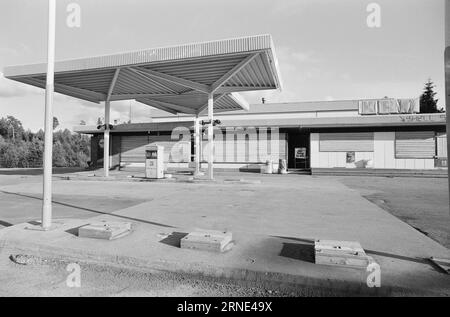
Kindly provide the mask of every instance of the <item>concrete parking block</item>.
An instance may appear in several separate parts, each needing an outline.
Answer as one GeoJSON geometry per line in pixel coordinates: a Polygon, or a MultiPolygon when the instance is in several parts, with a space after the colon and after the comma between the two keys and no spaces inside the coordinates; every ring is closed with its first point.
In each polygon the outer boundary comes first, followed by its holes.
{"type": "Polygon", "coordinates": [[[359,242],[347,241],[325,240],[315,240],[315,264],[334,265],[361,268],[366,268],[370,262],[370,260],[361,246],[359,242]]]}
{"type": "Polygon", "coordinates": [[[190,249],[195,249],[208,251],[223,252],[228,249],[229,245],[232,240],[232,232],[227,231],[203,230],[199,229],[188,234],[188,235],[181,239],[180,244],[181,248],[190,249]]]}
{"type": "Polygon", "coordinates": [[[94,222],[87,225],[83,226],[78,229],[78,235],[79,237],[100,239],[111,240],[119,238],[125,236],[131,232],[131,223],[127,222],[94,222]]]}

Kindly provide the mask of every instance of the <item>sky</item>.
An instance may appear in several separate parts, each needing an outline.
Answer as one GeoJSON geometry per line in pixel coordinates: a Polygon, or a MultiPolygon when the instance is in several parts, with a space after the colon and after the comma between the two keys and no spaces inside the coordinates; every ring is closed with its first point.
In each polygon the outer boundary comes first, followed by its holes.
{"type": "MultiPolygon", "coordinates": [[[[251,103],[259,103],[263,96],[268,103],[283,102],[355,99],[391,97],[398,98],[410,98],[419,96],[426,81],[430,78],[435,82],[440,106],[444,106],[444,0],[279,0],[160,0],[57,0],[56,60],[60,60],[116,53],[141,49],[261,34],[272,34],[283,83],[283,91],[248,92],[242,95],[251,103]],[[70,28],[66,26],[67,6],[72,3],[80,4],[81,11],[81,28],[70,28]],[[367,6],[375,1],[380,7],[381,26],[376,29],[367,26],[367,6]]],[[[11,114],[23,122],[24,127],[36,131],[44,126],[44,90],[5,79],[2,74],[3,66],[45,62],[47,42],[47,0],[2,0],[0,6],[0,118],[11,114]]],[[[92,125],[103,115],[103,104],[94,104],[55,93],[54,112],[60,123],[60,128],[71,128],[83,120],[92,125]]],[[[133,101],[112,102],[111,119],[128,120],[130,105],[133,122],[149,121],[151,111],[149,107],[133,101]]]]}

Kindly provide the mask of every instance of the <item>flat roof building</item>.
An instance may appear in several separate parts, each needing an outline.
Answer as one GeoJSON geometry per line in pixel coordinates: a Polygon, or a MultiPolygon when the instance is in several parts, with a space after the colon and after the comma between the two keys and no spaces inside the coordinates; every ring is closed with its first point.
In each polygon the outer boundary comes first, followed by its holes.
{"type": "MultiPolygon", "coordinates": [[[[276,169],[280,159],[286,160],[288,171],[310,171],[314,174],[321,173],[349,173],[366,172],[383,174],[398,173],[407,174],[446,168],[447,164],[446,135],[445,131],[446,113],[435,113],[431,114],[419,113],[418,99],[404,99],[384,98],[382,99],[253,104],[248,111],[231,111],[215,115],[220,122],[214,129],[214,160],[216,168],[250,171],[259,171],[268,159],[273,162],[276,169]]],[[[190,168],[194,159],[193,134],[193,117],[187,114],[174,115],[152,108],[151,122],[145,123],[117,124],[111,131],[111,166],[122,169],[143,167],[145,158],[144,149],[147,144],[162,144],[165,148],[165,162],[167,168],[190,168]]],[[[100,147],[103,132],[92,126],[77,126],[74,131],[92,135],[92,165],[101,166],[103,159],[100,147]]],[[[202,144],[202,162],[206,162],[207,142],[204,137],[202,144]]]]}

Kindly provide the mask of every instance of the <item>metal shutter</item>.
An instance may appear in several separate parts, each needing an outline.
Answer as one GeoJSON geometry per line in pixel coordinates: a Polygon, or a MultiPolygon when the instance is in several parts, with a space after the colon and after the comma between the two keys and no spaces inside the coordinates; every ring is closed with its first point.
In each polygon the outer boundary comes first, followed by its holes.
{"type": "Polygon", "coordinates": [[[153,136],[141,135],[143,136],[121,136],[121,163],[145,163],[145,147],[150,144],[160,145],[164,147],[164,162],[189,162],[191,153],[191,142],[185,141],[171,140],[171,135],[153,136]],[[177,144],[176,148],[173,147],[177,144]]]}
{"type": "Polygon", "coordinates": [[[417,131],[405,132],[396,132],[395,137],[395,150],[396,158],[434,158],[436,153],[435,140],[435,135],[434,131],[417,131]]]}
{"type": "Polygon", "coordinates": [[[139,135],[137,136],[121,136],[121,162],[126,164],[131,163],[145,163],[145,147],[149,142],[148,135],[139,135]]]}
{"type": "Polygon", "coordinates": [[[287,154],[286,149],[287,145],[286,138],[286,133],[279,133],[279,144],[278,148],[274,148],[271,141],[269,139],[270,147],[270,153],[271,159],[275,162],[273,163],[278,163],[278,159],[287,159],[287,154]]]}
{"type": "Polygon", "coordinates": [[[319,138],[319,150],[322,152],[345,152],[349,151],[362,152],[374,152],[374,136],[373,132],[361,132],[359,133],[320,133],[319,138]]]}
{"type": "MultiPolygon", "coordinates": [[[[278,146],[276,148],[277,142],[271,140],[270,134],[252,134],[251,137],[241,135],[237,137],[237,133],[242,133],[242,131],[224,131],[223,134],[224,142],[221,141],[217,144],[221,147],[220,151],[224,151],[224,153],[220,152],[220,156],[215,157],[215,161],[227,163],[231,162],[246,163],[263,163],[268,159],[278,162],[278,158],[286,159],[286,133],[279,133],[278,146]]],[[[207,156],[204,155],[202,159],[207,160],[207,156]]],[[[208,142],[204,142],[203,144],[204,148],[208,142]]]]}
{"type": "Polygon", "coordinates": [[[173,140],[171,139],[171,135],[164,135],[160,136],[149,136],[148,144],[156,145],[160,145],[164,147],[164,162],[170,162],[174,163],[189,162],[191,155],[191,142],[187,141],[173,140]],[[173,147],[176,145],[176,148],[173,147]]]}
{"type": "Polygon", "coordinates": [[[440,157],[447,157],[447,137],[445,133],[440,133],[437,137],[437,156],[440,157]]]}

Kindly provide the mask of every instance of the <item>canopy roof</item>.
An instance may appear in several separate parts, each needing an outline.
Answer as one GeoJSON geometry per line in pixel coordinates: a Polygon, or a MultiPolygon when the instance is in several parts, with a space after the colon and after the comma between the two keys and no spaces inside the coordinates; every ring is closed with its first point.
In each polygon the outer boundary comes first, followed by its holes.
{"type": "MultiPolygon", "coordinates": [[[[341,117],[292,118],[282,117],[276,117],[267,119],[261,118],[251,118],[251,115],[243,119],[230,119],[225,116],[220,118],[221,121],[220,128],[235,127],[266,127],[319,129],[326,128],[330,128],[334,129],[341,128],[359,128],[374,129],[382,127],[416,127],[429,127],[445,129],[446,119],[445,113],[433,113],[431,114],[389,115],[380,115],[341,117]]],[[[168,122],[139,123],[125,124],[119,124],[114,127],[113,133],[149,132],[160,131],[171,131],[177,127],[186,127],[192,129],[193,125],[192,120],[185,118],[184,120],[168,122]]],[[[92,134],[103,133],[94,126],[84,126],[80,125],[74,127],[74,131],[79,133],[92,134]]]]}
{"type": "MultiPolygon", "coordinates": [[[[118,54],[55,62],[55,91],[67,95],[92,102],[134,99],[139,102],[173,113],[200,113],[207,108],[207,94],[214,93],[214,111],[226,111],[242,109],[248,109],[248,104],[234,92],[256,90],[281,89],[281,82],[271,35],[260,35],[255,36],[143,50],[118,54]]],[[[5,67],[4,77],[45,89],[46,71],[46,64],[37,64],[5,67]]]]}

